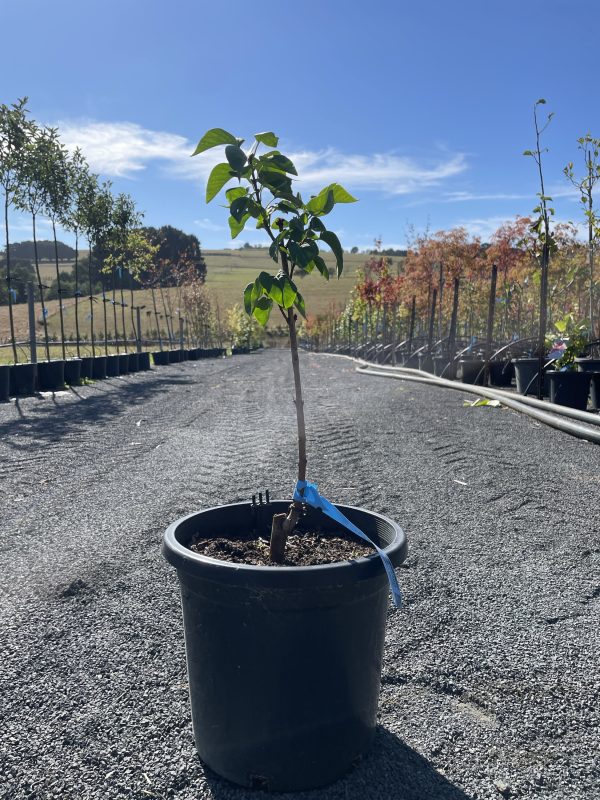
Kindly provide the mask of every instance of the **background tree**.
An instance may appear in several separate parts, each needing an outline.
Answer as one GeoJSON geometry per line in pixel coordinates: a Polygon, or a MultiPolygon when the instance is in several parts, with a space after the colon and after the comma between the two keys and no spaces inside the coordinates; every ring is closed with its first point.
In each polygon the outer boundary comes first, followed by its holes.
{"type": "Polygon", "coordinates": [[[27,131],[27,139],[22,152],[20,186],[15,199],[15,205],[20,209],[32,215],[33,255],[42,314],[42,322],[44,330],[44,342],[47,360],[50,361],[50,355],[46,305],[43,286],[40,273],[40,262],[37,238],[37,217],[44,212],[47,199],[48,170],[51,169],[52,157],[49,138],[46,131],[38,127],[32,122],[28,120],[27,131]]]}
{"type": "MultiPolygon", "coordinates": [[[[82,184],[81,195],[81,228],[88,240],[88,267],[89,299],[90,309],[89,313],[92,351],[92,356],[95,356],[94,311],[94,305],[92,270],[92,255],[95,247],[102,248],[105,242],[111,227],[111,218],[113,198],[110,189],[110,182],[99,183],[98,175],[88,174],[82,184]]],[[[105,288],[103,283],[102,292],[105,300],[105,288]]],[[[105,336],[105,353],[106,351],[106,334],[105,336]]]]}
{"type": "Polygon", "coordinates": [[[42,133],[44,148],[48,155],[45,167],[41,173],[44,198],[44,214],[51,220],[53,235],[57,290],[59,303],[58,304],[61,335],[62,353],[63,360],[66,359],[64,320],[64,300],[61,283],[56,226],[67,217],[70,204],[71,179],[67,151],[60,142],[58,136],[58,130],[54,128],[46,128],[42,133]]]}
{"type": "Polygon", "coordinates": [[[4,207],[6,282],[8,293],[9,321],[14,362],[18,362],[13,309],[13,293],[10,256],[9,225],[8,216],[9,208],[13,204],[22,182],[22,157],[27,141],[27,98],[23,98],[9,106],[0,104],[0,181],[4,194],[4,207]]]}
{"type": "MultiPolygon", "coordinates": [[[[599,160],[600,144],[600,139],[594,139],[589,133],[578,139],[578,148],[582,153],[585,169],[584,177],[575,177],[573,161],[564,168],[564,174],[580,193],[580,199],[587,223],[588,233],[589,302],[589,316],[590,338],[594,338],[596,316],[595,309],[595,249],[600,233],[600,220],[595,212],[593,202],[593,194],[596,183],[600,180],[600,164],[599,160]]],[[[600,338],[600,326],[597,334],[600,338]]]]}
{"type": "Polygon", "coordinates": [[[79,239],[84,227],[85,190],[90,181],[89,167],[78,147],[74,152],[68,165],[68,172],[69,186],[68,201],[63,214],[63,223],[66,229],[71,231],[75,237],[75,247],[73,251],[74,261],[74,285],[76,341],[77,354],[80,358],[80,354],[79,300],[81,295],[79,276],[79,239]]]}

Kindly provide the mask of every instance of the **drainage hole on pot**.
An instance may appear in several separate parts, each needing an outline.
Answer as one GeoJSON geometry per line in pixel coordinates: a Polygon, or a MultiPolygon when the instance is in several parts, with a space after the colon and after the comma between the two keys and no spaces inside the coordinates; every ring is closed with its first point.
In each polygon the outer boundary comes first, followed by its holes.
{"type": "Polygon", "coordinates": [[[269,791],[269,779],[266,777],[258,775],[250,775],[250,788],[260,790],[269,791]]]}

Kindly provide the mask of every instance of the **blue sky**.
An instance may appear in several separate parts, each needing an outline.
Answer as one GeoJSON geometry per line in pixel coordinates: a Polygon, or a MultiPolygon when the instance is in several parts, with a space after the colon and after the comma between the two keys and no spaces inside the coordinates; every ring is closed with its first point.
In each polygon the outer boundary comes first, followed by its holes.
{"type": "MultiPolygon", "coordinates": [[[[27,94],[32,115],[38,122],[58,125],[68,146],[80,145],[94,170],[113,181],[114,190],[132,193],[151,225],[171,224],[197,234],[206,249],[261,242],[261,233],[249,228],[231,245],[225,210],[216,202],[204,204],[204,182],[211,165],[221,159],[216,151],[204,157],[188,157],[206,129],[220,126],[247,138],[257,131],[273,130],[280,135],[280,148],[296,160],[301,179],[300,190],[309,195],[333,180],[343,183],[361,202],[336,208],[329,221],[347,247],[368,248],[379,235],[384,246],[404,246],[410,226],[419,232],[463,225],[485,239],[504,220],[530,212],[538,189],[533,162],[520,154],[534,144],[532,109],[536,98],[545,97],[555,117],[546,134],[546,181],[560,219],[580,219],[576,197],[561,173],[565,162],[577,160],[576,139],[588,131],[600,138],[600,118],[595,79],[598,2],[562,0],[431,0],[427,2],[372,0],[367,5],[331,0],[246,5],[184,0],[4,0],[0,5],[0,29],[9,32],[3,41],[0,101],[7,103],[27,94]]],[[[27,220],[13,218],[13,240],[30,238],[27,220]]]]}

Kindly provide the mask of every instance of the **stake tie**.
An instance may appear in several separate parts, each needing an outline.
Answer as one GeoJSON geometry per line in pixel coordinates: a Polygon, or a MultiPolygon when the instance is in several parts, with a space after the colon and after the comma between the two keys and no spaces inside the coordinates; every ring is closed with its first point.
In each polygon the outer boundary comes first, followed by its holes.
{"type": "Polygon", "coordinates": [[[402,597],[393,565],[384,550],[377,545],[335,507],[331,502],[319,494],[317,485],[311,482],[298,480],[294,491],[293,500],[297,502],[301,502],[321,510],[328,516],[341,524],[353,533],[374,547],[381,559],[387,575],[392,595],[394,606],[398,608],[402,607],[402,597]]]}

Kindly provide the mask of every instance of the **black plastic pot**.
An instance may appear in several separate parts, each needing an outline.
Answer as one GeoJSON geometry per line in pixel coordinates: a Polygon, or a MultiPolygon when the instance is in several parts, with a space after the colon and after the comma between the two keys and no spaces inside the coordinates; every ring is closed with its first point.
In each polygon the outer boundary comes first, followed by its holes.
{"type": "Polygon", "coordinates": [[[514,366],[510,361],[495,361],[489,363],[489,379],[490,385],[501,387],[510,386],[515,373],[514,366]]]}
{"type": "Polygon", "coordinates": [[[60,360],[45,362],[38,362],[37,367],[37,383],[39,391],[56,391],[64,388],[65,384],[65,362],[60,360]]]}
{"type": "Polygon", "coordinates": [[[600,410],[600,371],[595,373],[591,373],[590,392],[590,397],[591,405],[592,409],[596,410],[600,410]]]}
{"type": "Polygon", "coordinates": [[[181,356],[181,350],[172,350],[170,351],[169,352],[169,363],[180,363],[182,359],[181,356]]]}
{"type": "Polygon", "coordinates": [[[119,374],[118,369],[118,360],[115,360],[113,356],[97,356],[92,359],[93,362],[92,367],[92,378],[96,380],[106,379],[107,377],[111,377],[119,374]],[[113,370],[113,373],[109,372],[109,368],[113,370]]]}
{"type": "MultiPolygon", "coordinates": [[[[81,379],[94,379],[94,359],[91,357],[81,357],[81,379]]],[[[103,377],[107,377],[105,373],[103,377]]]]}
{"type": "Polygon", "coordinates": [[[419,364],[419,356],[415,354],[411,354],[413,355],[408,356],[403,359],[402,366],[409,368],[418,368],[419,364]]]}
{"type": "Polygon", "coordinates": [[[128,356],[128,371],[133,373],[138,372],[140,368],[139,365],[139,358],[137,353],[130,353],[128,356]]]}
{"type": "Polygon", "coordinates": [[[433,374],[433,360],[431,354],[420,354],[418,357],[418,366],[419,370],[428,372],[433,374]]]}
{"type": "Polygon", "coordinates": [[[450,361],[446,356],[433,356],[433,370],[435,375],[450,380],[456,379],[456,364],[454,361],[450,361]]]}
{"type": "MultiPolygon", "coordinates": [[[[536,356],[531,358],[520,358],[511,360],[514,366],[517,391],[521,394],[533,395],[537,395],[538,373],[539,361],[536,356]]],[[[549,383],[546,371],[543,381],[543,396],[549,396],[549,383]]]]}
{"type": "Polygon", "coordinates": [[[583,372],[600,372],[600,359],[588,358],[575,358],[575,362],[577,367],[577,370],[583,372]]]}
{"type": "MultiPolygon", "coordinates": [[[[294,791],[322,787],[341,777],[370,746],[375,730],[389,588],[382,562],[376,554],[356,560],[310,567],[261,567],[230,563],[199,555],[185,547],[194,535],[215,536],[254,529],[251,504],[232,504],[193,514],[170,525],[164,537],[163,554],[177,568],[181,591],[194,736],[199,755],[215,772],[240,785],[274,791],[294,791]]],[[[344,514],[385,548],[395,567],[402,563],[408,551],[402,530],[389,518],[360,509],[339,505],[344,514]]],[[[265,534],[272,514],[286,511],[288,502],[273,502],[263,520],[265,534]]],[[[308,526],[328,519],[311,509],[307,518],[308,526]]]]}
{"type": "Polygon", "coordinates": [[[463,359],[459,359],[460,378],[463,383],[482,385],[484,376],[484,367],[485,363],[482,359],[474,358],[467,358],[463,359]]]}
{"type": "Polygon", "coordinates": [[[37,364],[28,363],[13,365],[10,368],[10,395],[32,395],[35,393],[37,384],[37,364]]]}
{"type": "Polygon", "coordinates": [[[128,374],[129,370],[129,354],[123,353],[118,355],[119,363],[119,369],[120,375],[128,374]]]}
{"type": "Polygon", "coordinates": [[[168,365],[170,362],[170,351],[157,351],[152,354],[155,365],[168,365]]]}
{"type": "Polygon", "coordinates": [[[8,365],[0,365],[0,402],[5,402],[9,400],[10,392],[10,381],[11,367],[8,365]]]}
{"type": "Polygon", "coordinates": [[[149,370],[151,368],[150,361],[150,353],[146,351],[138,354],[138,364],[141,371],[149,370]]]}
{"type": "Polygon", "coordinates": [[[71,386],[79,385],[81,381],[81,368],[82,366],[81,359],[73,358],[74,359],[69,359],[64,362],[64,375],[65,383],[71,386]]]}
{"type": "Polygon", "coordinates": [[[120,359],[119,355],[113,354],[106,357],[106,377],[116,377],[120,375],[120,359]]]}
{"type": "Polygon", "coordinates": [[[591,373],[587,372],[571,371],[552,371],[547,372],[550,383],[550,398],[551,402],[562,405],[581,410],[587,410],[588,397],[590,390],[591,373]]]}

